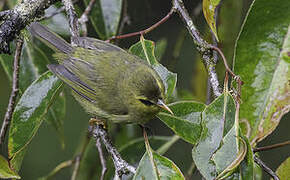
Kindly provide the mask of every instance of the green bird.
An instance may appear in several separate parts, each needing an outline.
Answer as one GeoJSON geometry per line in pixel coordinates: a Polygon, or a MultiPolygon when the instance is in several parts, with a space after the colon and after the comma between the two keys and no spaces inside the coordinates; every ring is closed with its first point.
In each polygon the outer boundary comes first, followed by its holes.
{"type": "Polygon", "coordinates": [[[106,121],[111,121],[115,123],[134,123],[143,124],[154,117],[162,108],[172,113],[172,111],[164,104],[165,92],[164,84],[161,79],[154,69],[147,64],[143,60],[112,44],[94,38],[82,37],[74,37],[74,42],[78,42],[76,46],[73,46],[56,34],[52,32],[47,28],[38,23],[32,23],[29,28],[31,34],[38,37],[55,50],[54,58],[60,63],[48,65],[48,69],[52,72],[72,89],[73,95],[75,98],[87,112],[99,120],[106,121]]]}

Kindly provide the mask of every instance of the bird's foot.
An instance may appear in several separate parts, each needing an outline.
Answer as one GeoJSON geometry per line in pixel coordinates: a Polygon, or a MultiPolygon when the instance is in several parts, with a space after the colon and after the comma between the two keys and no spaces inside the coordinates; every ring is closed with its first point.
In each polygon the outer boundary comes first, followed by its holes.
{"type": "Polygon", "coordinates": [[[105,129],[107,129],[106,121],[104,120],[99,119],[95,118],[91,118],[89,121],[89,125],[92,126],[96,125],[100,125],[105,129]]]}

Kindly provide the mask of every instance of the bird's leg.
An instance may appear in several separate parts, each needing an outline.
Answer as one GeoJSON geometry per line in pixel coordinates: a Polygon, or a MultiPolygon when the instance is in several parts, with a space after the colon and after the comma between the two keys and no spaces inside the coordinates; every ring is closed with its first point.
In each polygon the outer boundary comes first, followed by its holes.
{"type": "Polygon", "coordinates": [[[124,160],[116,149],[111,142],[111,141],[107,133],[106,129],[104,129],[103,124],[105,124],[104,121],[98,120],[94,118],[93,117],[90,121],[89,132],[91,132],[92,136],[96,139],[100,138],[105,146],[107,150],[110,154],[112,158],[115,168],[115,175],[116,177],[120,177],[124,174],[133,173],[134,175],[136,171],[135,167],[134,167],[130,165],[124,160]]]}

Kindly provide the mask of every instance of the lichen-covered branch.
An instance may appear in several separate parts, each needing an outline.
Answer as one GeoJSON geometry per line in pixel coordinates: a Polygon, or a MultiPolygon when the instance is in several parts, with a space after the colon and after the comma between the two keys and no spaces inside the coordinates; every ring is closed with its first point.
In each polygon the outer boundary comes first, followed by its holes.
{"type": "Polygon", "coordinates": [[[43,15],[45,9],[59,0],[23,0],[22,2],[16,5],[13,9],[0,13],[3,20],[4,20],[0,26],[0,53],[11,53],[9,45],[10,43],[20,32],[23,29],[31,22],[36,18],[42,15],[43,15]]]}
{"type": "Polygon", "coordinates": [[[10,123],[12,118],[12,114],[14,110],[17,96],[19,91],[19,73],[20,61],[21,53],[23,45],[23,40],[20,36],[17,40],[16,47],[15,55],[14,57],[13,72],[12,87],[11,94],[9,100],[8,107],[3,121],[0,133],[0,145],[4,143],[6,134],[10,123]]]}
{"type": "Polygon", "coordinates": [[[100,138],[105,146],[107,150],[110,154],[112,158],[115,168],[115,177],[122,177],[122,175],[130,173],[130,172],[134,174],[136,173],[136,168],[130,165],[124,160],[116,149],[111,142],[106,130],[104,129],[102,125],[95,124],[90,126],[89,127],[89,132],[91,132],[93,137],[96,139],[100,138]]]}
{"type": "Polygon", "coordinates": [[[205,65],[208,72],[209,80],[215,96],[220,96],[221,94],[221,90],[219,86],[219,83],[217,75],[215,68],[214,58],[213,56],[213,52],[210,48],[210,46],[201,36],[199,32],[195,26],[186,9],[185,8],[182,0],[172,0],[173,7],[180,17],[184,22],[185,23],[188,30],[193,39],[198,51],[201,55],[204,65],[205,65]]]}

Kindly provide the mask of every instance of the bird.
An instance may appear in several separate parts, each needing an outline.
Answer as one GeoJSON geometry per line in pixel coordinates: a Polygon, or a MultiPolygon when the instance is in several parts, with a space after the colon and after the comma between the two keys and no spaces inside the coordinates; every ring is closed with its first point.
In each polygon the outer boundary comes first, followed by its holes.
{"type": "Polygon", "coordinates": [[[72,37],[73,42],[78,42],[72,45],[46,27],[37,22],[33,22],[28,28],[31,34],[44,42],[56,52],[52,56],[57,60],[58,64],[51,64],[47,65],[48,69],[67,85],[72,89],[72,94],[84,109],[88,113],[97,119],[103,121],[110,121],[114,123],[136,123],[141,125],[152,119],[162,109],[174,114],[165,103],[165,87],[163,81],[154,69],[142,59],[113,44],[95,38],[87,37],[72,37]]]}

